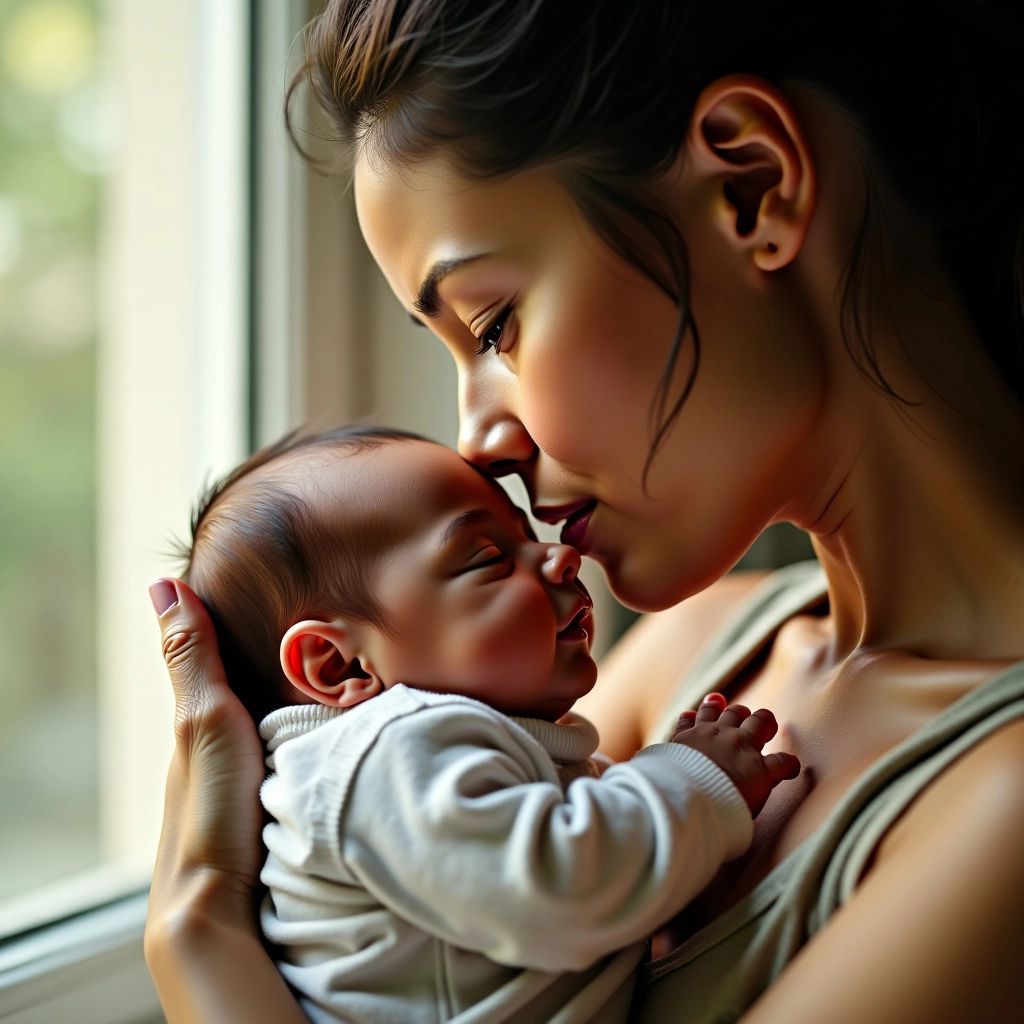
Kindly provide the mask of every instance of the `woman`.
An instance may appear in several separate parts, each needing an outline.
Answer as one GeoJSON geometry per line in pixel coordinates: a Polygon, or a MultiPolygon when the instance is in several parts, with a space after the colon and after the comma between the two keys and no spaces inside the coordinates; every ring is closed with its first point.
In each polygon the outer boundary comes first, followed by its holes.
{"type": "MultiPolygon", "coordinates": [[[[1019,609],[1024,605],[1024,376],[1020,354],[1021,94],[1018,25],[980,5],[932,5],[925,23],[893,4],[839,26],[798,4],[340,1],[316,18],[308,39],[310,81],[353,153],[356,201],[364,237],[400,302],[446,344],[460,371],[461,453],[491,474],[519,473],[540,518],[567,522],[562,535],[601,563],[621,600],[651,613],[614,650],[588,707],[611,754],[626,756],[709,688],[776,711],[781,739],[805,765],[803,784],[776,796],[759,819],[756,845],[662,936],[635,1006],[638,1021],[729,1019],[787,1021],[1003,1019],[1024,993],[1018,965],[1024,944],[1024,663],[1019,609]],[[767,524],[787,519],[810,533],[819,562],[768,577],[721,579],[767,524]]],[[[172,765],[146,952],[170,1021],[302,1019],[259,944],[251,905],[259,857],[259,742],[224,682],[208,620],[186,587],[163,581],[153,591],[178,704],[178,756],[172,765]]]]}

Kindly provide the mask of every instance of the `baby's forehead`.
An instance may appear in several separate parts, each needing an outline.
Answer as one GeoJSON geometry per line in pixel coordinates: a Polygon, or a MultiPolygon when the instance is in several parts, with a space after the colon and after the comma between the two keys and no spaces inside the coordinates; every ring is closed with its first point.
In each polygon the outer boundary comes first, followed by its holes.
{"type": "Polygon", "coordinates": [[[311,499],[318,498],[330,504],[341,501],[354,512],[389,520],[420,522],[428,516],[462,508],[469,502],[519,513],[500,485],[463,460],[454,450],[432,442],[402,439],[385,441],[372,447],[353,449],[342,447],[299,452],[286,471],[311,499]]]}

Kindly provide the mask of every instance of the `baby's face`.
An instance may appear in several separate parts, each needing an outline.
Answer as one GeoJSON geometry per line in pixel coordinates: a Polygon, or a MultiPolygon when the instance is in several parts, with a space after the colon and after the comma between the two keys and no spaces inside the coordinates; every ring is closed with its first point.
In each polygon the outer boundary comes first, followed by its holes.
{"type": "Polygon", "coordinates": [[[372,495],[375,510],[388,519],[388,530],[404,538],[385,556],[372,589],[388,620],[389,631],[374,631],[367,644],[374,671],[388,686],[396,683],[474,697],[506,713],[557,719],[594,686],[597,670],[590,653],[591,598],[577,577],[579,554],[562,544],[537,542],[527,519],[494,481],[487,479],[448,448],[421,442],[396,442],[358,456],[337,461],[330,470],[346,477],[340,492],[372,495]]]}

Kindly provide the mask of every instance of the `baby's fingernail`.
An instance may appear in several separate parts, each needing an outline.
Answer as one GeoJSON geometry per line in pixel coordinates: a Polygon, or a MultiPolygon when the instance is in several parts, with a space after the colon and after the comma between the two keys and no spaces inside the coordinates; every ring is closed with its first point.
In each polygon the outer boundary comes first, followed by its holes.
{"type": "Polygon", "coordinates": [[[149,594],[154,608],[158,616],[162,616],[177,603],[178,599],[176,590],[172,582],[166,579],[157,579],[149,588],[149,594]]]}
{"type": "Polygon", "coordinates": [[[713,692],[706,695],[703,699],[703,703],[726,703],[726,699],[721,693],[713,692]]]}

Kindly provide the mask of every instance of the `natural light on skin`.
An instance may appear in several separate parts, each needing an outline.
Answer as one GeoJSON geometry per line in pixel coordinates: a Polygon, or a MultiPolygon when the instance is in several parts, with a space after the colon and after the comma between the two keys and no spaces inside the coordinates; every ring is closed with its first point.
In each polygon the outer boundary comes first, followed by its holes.
{"type": "MultiPolygon", "coordinates": [[[[740,276],[749,295],[706,305],[703,278],[694,277],[694,301],[703,330],[717,344],[705,345],[697,383],[643,490],[641,476],[650,438],[649,412],[675,325],[677,308],[651,284],[601,245],[561,185],[548,172],[529,172],[498,181],[466,182],[440,159],[417,164],[415,178],[364,158],[357,163],[355,182],[360,223],[372,251],[404,308],[443,340],[460,372],[461,453],[482,465],[492,458],[517,460],[536,510],[570,508],[597,501],[580,546],[605,567],[616,595],[635,608],[662,607],[705,585],[735,561],[782,504],[781,466],[794,468],[796,443],[809,431],[821,402],[821,365],[813,353],[796,342],[787,358],[760,342],[765,331],[800,336],[765,299],[757,276],[737,271],[735,254],[710,231],[700,239],[701,267],[740,276]]],[[[686,347],[678,380],[690,366],[686,347]]]]}
{"type": "MultiPolygon", "coordinates": [[[[594,503],[579,546],[603,565],[616,597],[642,611],[667,607],[708,586],[734,565],[767,524],[786,519],[809,531],[829,575],[832,640],[827,658],[836,661],[863,645],[916,648],[925,634],[930,656],[956,654],[964,636],[993,636],[992,650],[1006,650],[1008,626],[977,610],[965,624],[964,609],[990,608],[987,579],[1015,587],[1008,564],[993,553],[1020,544],[1014,517],[991,518],[1005,500],[1005,474],[984,469],[992,437],[1019,437],[1019,411],[1001,386],[948,281],[903,277],[882,248],[874,253],[890,283],[884,310],[875,304],[864,325],[886,379],[911,405],[896,403],[852,360],[836,305],[864,207],[864,157],[843,113],[814,90],[790,83],[784,91],[752,76],[733,75],[708,85],[695,105],[682,157],[656,186],[688,244],[691,308],[702,335],[701,359],[694,387],[652,466],[646,494],[640,479],[651,436],[649,417],[677,317],[674,303],[602,245],[553,171],[541,167],[492,180],[466,179],[440,154],[410,167],[390,167],[376,154],[361,153],[355,168],[355,203],[364,237],[398,299],[410,314],[433,265],[487,253],[438,280],[438,314],[424,320],[453,355],[460,379],[460,452],[479,466],[522,475],[534,506],[564,514],[594,503]],[[938,549],[957,562],[924,609],[916,582],[938,549]],[[954,504],[921,500],[921,494],[958,493],[954,504]],[[980,425],[972,445],[962,445],[965,421],[980,425]],[[749,211],[741,230],[736,203],[741,191],[749,211]],[[955,358],[935,360],[936,337],[955,358]]],[[[673,394],[691,365],[693,345],[685,343],[673,394]]]]}
{"type": "Polygon", "coordinates": [[[475,697],[506,713],[557,719],[594,686],[597,670],[590,653],[590,598],[576,577],[580,558],[570,547],[537,541],[523,512],[510,502],[503,490],[447,448],[426,442],[388,442],[367,453],[318,463],[315,496],[320,515],[331,516],[336,508],[354,520],[387,518],[387,534],[406,538],[393,545],[373,578],[372,591],[387,617],[387,630],[356,622],[340,623],[347,642],[346,659],[358,659],[363,670],[387,686],[397,683],[475,697]]]}
{"type": "MultiPolygon", "coordinates": [[[[413,308],[429,317],[436,317],[441,313],[442,302],[438,290],[442,281],[451,274],[483,258],[489,254],[479,254],[450,260],[442,260],[435,263],[426,274],[418,292],[413,308]]],[[[413,321],[422,325],[422,321],[414,316],[413,321]]]]}

